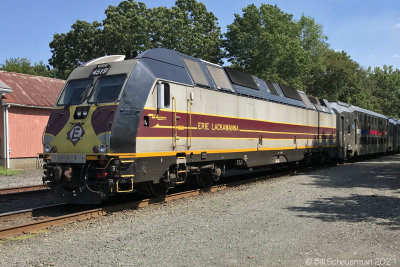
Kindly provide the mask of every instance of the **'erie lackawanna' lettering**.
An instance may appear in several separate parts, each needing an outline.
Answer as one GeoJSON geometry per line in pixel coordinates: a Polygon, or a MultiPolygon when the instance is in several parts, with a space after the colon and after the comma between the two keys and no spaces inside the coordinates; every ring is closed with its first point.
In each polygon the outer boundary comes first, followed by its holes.
{"type": "Polygon", "coordinates": [[[210,123],[200,122],[198,122],[197,129],[199,130],[203,130],[222,131],[240,131],[239,126],[240,125],[226,124],[217,124],[211,123],[211,129],[210,127],[210,123]]]}

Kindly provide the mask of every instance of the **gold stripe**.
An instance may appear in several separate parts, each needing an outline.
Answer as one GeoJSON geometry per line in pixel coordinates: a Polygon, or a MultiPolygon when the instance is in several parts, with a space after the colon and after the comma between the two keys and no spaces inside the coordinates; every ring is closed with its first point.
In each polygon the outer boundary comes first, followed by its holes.
{"type": "MultiPolygon", "coordinates": [[[[318,125],[312,125],[300,124],[281,122],[270,121],[264,120],[260,120],[247,118],[230,116],[226,116],[214,114],[202,113],[196,112],[192,112],[192,114],[210,116],[222,118],[230,118],[247,120],[252,121],[256,121],[274,123],[283,124],[301,126],[305,126],[318,128],[318,125]]],[[[154,108],[145,107],[144,110],[155,111],[158,109],[154,108]]],[[[336,127],[320,126],[319,127],[332,129],[336,129],[336,127]]],[[[171,113],[172,111],[168,109],[159,109],[162,111],[169,112],[171,113]]],[[[184,113],[189,113],[186,111],[179,111],[179,110],[175,112],[184,113]]]]}
{"type": "MultiPolygon", "coordinates": [[[[242,137],[238,138],[230,137],[192,137],[192,139],[218,139],[237,140],[243,140],[248,139],[253,140],[257,140],[260,138],[254,137],[250,137],[246,138],[242,137]]],[[[146,140],[147,139],[153,140],[158,139],[172,139],[175,137],[137,137],[136,139],[146,140]]],[[[263,137],[263,140],[292,140],[293,138],[280,139],[268,138],[263,137]]],[[[315,139],[309,138],[296,138],[296,140],[313,140],[315,139]]],[[[320,137],[321,140],[325,138],[321,137],[320,137]]],[[[181,135],[181,138],[188,138],[186,137],[182,137],[181,135]]]]}
{"type": "MultiPolygon", "coordinates": [[[[207,150],[194,150],[192,151],[188,150],[176,151],[154,152],[132,153],[111,153],[106,155],[113,156],[122,158],[126,158],[130,157],[135,158],[147,157],[164,156],[175,156],[179,153],[187,153],[200,154],[203,152],[207,152],[208,154],[225,153],[251,152],[260,151],[283,150],[305,149],[308,148],[318,148],[318,146],[300,146],[296,147],[276,147],[264,148],[256,149],[258,148],[235,149],[229,149],[207,150]]],[[[322,148],[336,147],[334,146],[323,146],[322,148]]]]}
{"type": "MultiPolygon", "coordinates": [[[[316,133],[302,133],[284,132],[275,132],[271,131],[255,130],[249,130],[241,129],[238,131],[242,132],[261,133],[283,134],[305,135],[319,135],[316,133]]],[[[177,125],[176,129],[177,128],[179,130],[185,130],[189,129],[198,130],[198,127],[188,127],[181,125],[177,125]]],[[[175,129],[175,127],[173,126],[161,126],[158,124],[150,128],[163,129],[175,129]]]]}
{"type": "MultiPolygon", "coordinates": [[[[157,124],[154,126],[150,128],[163,129],[175,129],[175,127],[173,126],[161,126],[158,124],[157,124]]],[[[179,130],[184,130],[191,129],[198,130],[198,128],[196,127],[189,127],[181,125],[177,125],[176,128],[179,130]]]]}
{"type": "Polygon", "coordinates": [[[127,163],[132,163],[135,161],[133,160],[123,160],[120,162],[124,164],[127,163]]]}
{"type": "Polygon", "coordinates": [[[247,132],[258,133],[256,132],[264,133],[281,134],[285,134],[302,135],[318,135],[318,133],[301,133],[285,132],[276,132],[270,131],[254,130],[240,130],[240,132],[247,132]]]}

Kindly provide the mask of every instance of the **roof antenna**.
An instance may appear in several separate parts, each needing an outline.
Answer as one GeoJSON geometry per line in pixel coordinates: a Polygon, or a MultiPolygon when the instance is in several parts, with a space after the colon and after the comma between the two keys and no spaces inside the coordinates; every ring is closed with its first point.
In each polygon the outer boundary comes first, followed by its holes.
{"type": "Polygon", "coordinates": [[[125,54],[125,59],[123,60],[127,60],[136,58],[138,56],[138,52],[136,50],[132,53],[129,51],[128,50],[125,54]]]}
{"type": "Polygon", "coordinates": [[[123,60],[127,60],[131,59],[131,55],[132,56],[130,51],[126,51],[125,55],[125,59],[123,60]]]}

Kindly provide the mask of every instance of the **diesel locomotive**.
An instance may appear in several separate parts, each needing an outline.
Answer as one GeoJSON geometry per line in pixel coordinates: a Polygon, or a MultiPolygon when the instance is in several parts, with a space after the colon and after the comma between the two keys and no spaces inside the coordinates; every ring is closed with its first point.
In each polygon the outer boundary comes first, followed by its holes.
{"type": "Polygon", "coordinates": [[[156,48],[144,52],[133,58],[121,55],[105,56],[85,63],[71,73],[54,106],[43,137],[44,152],[40,155],[44,161],[44,182],[70,203],[98,203],[112,195],[138,192],[150,195],[159,195],[178,184],[188,183],[203,187],[209,186],[223,175],[227,169],[248,169],[277,164],[288,164],[300,162],[323,161],[329,159],[342,160],[363,155],[399,150],[399,122],[383,115],[344,103],[329,101],[310,96],[303,92],[281,84],[268,82],[247,73],[224,67],[168,49],[156,48]]]}

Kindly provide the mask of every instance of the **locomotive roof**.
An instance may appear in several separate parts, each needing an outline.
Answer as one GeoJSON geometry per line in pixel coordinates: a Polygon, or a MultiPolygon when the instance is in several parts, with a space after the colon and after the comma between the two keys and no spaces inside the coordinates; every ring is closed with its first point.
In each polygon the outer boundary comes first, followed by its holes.
{"type": "MultiPolygon", "coordinates": [[[[329,113],[333,112],[332,107],[339,113],[356,111],[373,116],[388,119],[390,118],[378,113],[345,103],[339,101],[333,102],[309,96],[304,92],[295,89],[281,84],[265,81],[253,75],[230,68],[221,66],[210,62],[171,50],[163,48],[155,48],[143,52],[136,57],[136,59],[141,59],[146,61],[146,67],[157,78],[200,87],[211,90],[216,90],[227,93],[289,105],[329,113]]],[[[113,61],[120,61],[125,57],[120,54],[115,56],[108,56],[93,60],[103,60],[117,58],[113,61]]],[[[92,64],[92,61],[88,63],[92,64]]]]}
{"type": "MultiPolygon", "coordinates": [[[[323,112],[332,113],[330,106],[323,107],[309,103],[307,96],[301,96],[298,90],[293,88],[276,83],[267,82],[253,75],[229,68],[223,68],[222,66],[197,58],[192,57],[175,51],[163,48],[155,48],[143,52],[136,57],[138,59],[148,59],[168,64],[175,69],[183,69],[186,71],[175,71],[167,76],[173,81],[189,84],[211,90],[217,90],[222,92],[275,102],[288,105],[295,106],[307,109],[317,109],[323,112]]],[[[154,66],[155,74],[159,74],[170,71],[165,68],[161,71],[155,69],[164,67],[159,64],[154,66]]]]}

